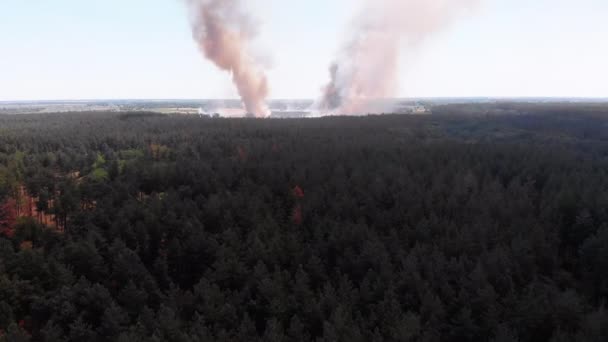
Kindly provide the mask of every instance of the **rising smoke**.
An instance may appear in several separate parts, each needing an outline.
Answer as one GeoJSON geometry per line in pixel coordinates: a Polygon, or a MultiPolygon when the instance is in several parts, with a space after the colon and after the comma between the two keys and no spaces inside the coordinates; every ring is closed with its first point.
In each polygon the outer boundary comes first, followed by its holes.
{"type": "Polygon", "coordinates": [[[330,83],[324,87],[322,97],[316,104],[317,110],[332,114],[362,114],[377,111],[385,105],[384,100],[395,97],[397,91],[400,54],[402,47],[415,48],[431,35],[445,28],[460,11],[474,5],[479,0],[364,0],[364,8],[355,20],[351,36],[330,68],[330,83]]]}
{"type": "Polygon", "coordinates": [[[268,94],[268,84],[263,68],[259,65],[250,53],[249,46],[257,35],[256,26],[251,18],[243,8],[240,0],[187,0],[192,17],[192,26],[193,36],[205,57],[221,69],[231,73],[233,81],[237,89],[247,113],[260,117],[266,117],[271,114],[266,103],[266,98],[268,94]]]}

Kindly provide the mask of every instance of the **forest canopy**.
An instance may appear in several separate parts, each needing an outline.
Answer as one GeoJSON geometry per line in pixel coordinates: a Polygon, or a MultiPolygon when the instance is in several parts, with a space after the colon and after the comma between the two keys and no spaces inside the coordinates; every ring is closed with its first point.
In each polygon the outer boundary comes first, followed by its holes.
{"type": "Polygon", "coordinates": [[[497,105],[450,105],[433,108],[433,115],[414,116],[398,115],[287,120],[217,119],[146,113],[76,113],[0,116],[0,341],[503,341],[608,341],[608,155],[608,108],[594,105],[501,104],[497,105]]]}

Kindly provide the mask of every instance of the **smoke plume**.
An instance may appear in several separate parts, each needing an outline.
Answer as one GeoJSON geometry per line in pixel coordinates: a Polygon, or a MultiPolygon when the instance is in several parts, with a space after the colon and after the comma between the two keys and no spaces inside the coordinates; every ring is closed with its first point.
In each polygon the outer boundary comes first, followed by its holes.
{"type": "Polygon", "coordinates": [[[193,36],[203,54],[219,68],[230,73],[247,112],[258,117],[267,117],[270,113],[265,101],[268,94],[268,84],[264,71],[249,52],[249,46],[257,35],[256,26],[251,18],[242,7],[241,0],[187,0],[192,17],[192,26],[193,36]]]}
{"type": "Polygon", "coordinates": [[[446,27],[461,10],[473,5],[478,0],[365,0],[363,9],[355,20],[351,36],[330,68],[330,83],[324,87],[322,97],[316,104],[318,110],[333,114],[361,114],[377,111],[384,106],[384,100],[395,97],[397,91],[400,54],[402,47],[415,48],[431,35],[446,27]]]}

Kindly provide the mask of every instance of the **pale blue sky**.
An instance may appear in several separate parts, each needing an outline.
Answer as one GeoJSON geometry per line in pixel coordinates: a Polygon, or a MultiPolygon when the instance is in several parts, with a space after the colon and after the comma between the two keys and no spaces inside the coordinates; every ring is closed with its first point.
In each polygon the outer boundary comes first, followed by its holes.
{"type": "MultiPolygon", "coordinates": [[[[228,75],[217,70],[201,57],[192,39],[185,9],[180,0],[0,0],[0,100],[124,98],[230,98],[236,96],[228,75]]],[[[608,0],[483,0],[479,8],[456,21],[444,32],[435,36],[418,50],[404,53],[400,75],[401,83],[400,96],[416,97],[421,96],[545,96],[608,97],[608,0]]],[[[272,63],[269,73],[272,98],[315,98],[327,77],[327,67],[343,41],[350,18],[357,9],[356,0],[247,0],[249,6],[262,22],[259,54],[267,56],[272,63]]]]}

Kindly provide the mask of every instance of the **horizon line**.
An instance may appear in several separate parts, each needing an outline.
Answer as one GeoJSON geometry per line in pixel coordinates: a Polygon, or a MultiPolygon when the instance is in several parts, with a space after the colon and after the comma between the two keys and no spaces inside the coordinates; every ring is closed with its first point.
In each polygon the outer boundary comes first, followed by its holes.
{"type": "MultiPolygon", "coordinates": [[[[421,96],[419,97],[401,97],[378,99],[373,101],[396,101],[429,100],[527,100],[601,100],[608,101],[608,97],[592,96],[421,96]]],[[[88,98],[84,99],[22,99],[16,100],[0,99],[0,103],[6,104],[9,103],[17,104],[24,103],[67,103],[74,102],[78,103],[122,101],[145,102],[164,102],[171,101],[184,102],[207,101],[241,101],[241,98],[88,98]]],[[[266,102],[289,101],[315,101],[315,98],[272,98],[266,100],[266,102]]]]}

